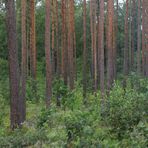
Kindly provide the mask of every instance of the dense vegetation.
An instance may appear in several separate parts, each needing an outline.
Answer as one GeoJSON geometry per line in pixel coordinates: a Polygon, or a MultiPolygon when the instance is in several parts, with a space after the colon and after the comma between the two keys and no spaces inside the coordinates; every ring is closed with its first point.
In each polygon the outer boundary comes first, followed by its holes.
{"type": "MultiPolygon", "coordinates": [[[[36,38],[37,58],[36,79],[32,75],[30,63],[29,65],[26,82],[26,92],[25,96],[26,104],[26,119],[18,126],[12,129],[10,115],[11,111],[10,107],[11,103],[10,84],[10,76],[8,55],[6,26],[5,22],[6,14],[4,3],[5,1],[0,2],[0,57],[0,148],[8,148],[37,147],[58,148],[62,147],[75,148],[121,148],[144,148],[148,147],[148,80],[147,76],[137,70],[137,59],[136,55],[138,50],[137,45],[137,20],[134,21],[136,29],[134,33],[135,46],[133,56],[135,57],[133,65],[129,65],[128,74],[123,70],[125,58],[124,54],[125,38],[125,25],[124,21],[126,18],[126,3],[122,2],[119,4],[118,13],[118,30],[116,42],[117,46],[116,63],[116,74],[109,90],[106,82],[108,81],[107,74],[108,73],[107,62],[108,57],[107,55],[106,34],[104,38],[104,65],[106,69],[104,71],[105,76],[104,81],[104,89],[100,84],[100,79],[96,81],[98,84],[97,89],[94,89],[93,71],[91,68],[91,44],[91,31],[89,30],[91,25],[89,18],[89,7],[90,3],[87,0],[86,11],[86,18],[83,18],[84,16],[83,1],[75,1],[75,15],[76,50],[76,77],[74,80],[74,88],[71,88],[68,81],[66,85],[62,76],[59,76],[57,71],[53,74],[52,81],[52,95],[49,106],[47,105],[46,76],[45,48],[44,44],[45,32],[45,2],[41,0],[36,2],[36,38]],[[83,48],[84,44],[83,27],[86,25],[86,43],[88,52],[86,66],[86,75],[84,75],[84,57],[83,48]],[[82,24],[86,20],[86,24],[82,24]],[[85,84],[83,80],[87,81],[85,84]]],[[[16,1],[17,34],[18,40],[18,61],[21,68],[21,49],[22,45],[21,40],[21,1],[16,1]]],[[[62,22],[61,17],[59,14],[59,43],[62,39],[62,22]]],[[[51,41],[53,38],[53,25],[51,21],[51,41]]],[[[61,1],[59,1],[58,13],[60,14],[61,9],[61,1]]],[[[105,23],[107,19],[107,15],[105,12],[105,23]]],[[[59,44],[59,49],[62,49],[60,42],[59,44]]],[[[107,6],[105,1],[105,11],[107,6]]],[[[57,37],[56,32],[55,34],[55,40],[57,37]]],[[[51,8],[52,13],[54,8],[51,8]]],[[[106,25],[104,30],[107,30],[106,25]]],[[[130,49],[130,43],[128,43],[129,47],[130,49]]],[[[136,8],[138,3],[136,2],[136,8]]]]}

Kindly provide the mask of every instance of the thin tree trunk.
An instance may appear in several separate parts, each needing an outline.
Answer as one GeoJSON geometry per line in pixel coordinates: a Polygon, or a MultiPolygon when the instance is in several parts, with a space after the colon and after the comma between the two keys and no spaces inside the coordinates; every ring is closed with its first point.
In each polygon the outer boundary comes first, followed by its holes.
{"type": "Polygon", "coordinates": [[[148,67],[147,69],[148,65],[148,26],[147,28],[148,20],[148,11],[147,13],[148,7],[148,1],[144,0],[143,0],[142,7],[142,62],[143,72],[144,76],[148,76],[148,67]]]}
{"type": "Polygon", "coordinates": [[[61,5],[61,9],[62,23],[62,38],[61,43],[62,41],[61,45],[62,43],[62,75],[64,80],[64,84],[67,85],[67,57],[68,59],[67,54],[66,39],[66,1],[64,0],[62,0],[61,5]]]}
{"type": "Polygon", "coordinates": [[[145,74],[145,48],[146,50],[145,41],[145,17],[146,19],[145,14],[145,7],[146,9],[145,5],[145,1],[143,0],[142,5],[142,71],[144,76],[145,74]]]}
{"type": "Polygon", "coordinates": [[[74,87],[74,59],[73,54],[74,56],[73,50],[74,52],[73,47],[73,36],[74,38],[73,31],[73,8],[74,2],[73,0],[69,0],[69,16],[68,20],[69,18],[68,27],[68,51],[69,67],[69,83],[70,89],[73,89],[74,87]]]}
{"type": "Polygon", "coordinates": [[[108,62],[107,66],[108,64],[107,70],[108,68],[107,75],[107,87],[108,91],[110,90],[113,82],[113,24],[114,8],[114,2],[115,1],[111,0],[109,1],[108,2],[108,28],[107,32],[108,30],[107,39],[108,37],[107,41],[108,57],[108,62]]]}
{"type": "Polygon", "coordinates": [[[133,70],[132,69],[132,61],[131,56],[132,58],[131,54],[132,56],[132,0],[129,0],[129,19],[130,17],[129,22],[129,71],[133,70]]]}
{"type": "Polygon", "coordinates": [[[91,69],[92,82],[93,88],[94,90],[94,55],[93,57],[94,49],[94,34],[93,30],[94,32],[93,27],[93,0],[90,0],[90,24],[91,38],[91,51],[92,55],[90,56],[92,56],[91,69]]]}
{"type": "Polygon", "coordinates": [[[137,43],[137,72],[140,76],[141,72],[141,0],[138,0],[138,29],[137,40],[138,38],[137,43]]]}
{"type": "Polygon", "coordinates": [[[99,26],[100,30],[100,86],[102,98],[104,98],[104,0],[100,0],[100,19],[99,24],[100,28],[99,26]]]}
{"type": "Polygon", "coordinates": [[[56,9],[55,11],[56,7],[56,1],[54,0],[52,0],[52,12],[51,10],[52,14],[52,72],[54,76],[56,72],[56,53],[55,44],[55,40],[56,26],[56,15],[55,17],[56,9]]]}
{"type": "Polygon", "coordinates": [[[132,71],[134,67],[134,58],[135,44],[135,30],[136,16],[136,1],[134,0],[132,0],[132,23],[131,21],[132,25],[131,23],[132,27],[131,25],[132,37],[131,35],[132,39],[132,44],[131,55],[130,59],[131,57],[131,67],[130,65],[132,71]]]}
{"type": "Polygon", "coordinates": [[[50,0],[46,0],[45,6],[46,8],[45,24],[45,48],[46,64],[46,106],[49,107],[50,105],[51,98],[52,94],[52,73],[51,58],[50,43],[50,0]]]}
{"type": "Polygon", "coordinates": [[[58,0],[56,0],[56,71],[58,76],[60,76],[61,70],[61,63],[60,65],[61,61],[60,51],[59,44],[59,24],[58,26],[59,22],[58,16],[59,18],[58,13],[58,0]]]}
{"type": "Polygon", "coordinates": [[[26,1],[24,0],[21,1],[22,15],[21,19],[22,23],[21,21],[22,25],[22,29],[21,27],[22,31],[21,30],[22,34],[22,62],[21,69],[22,67],[21,72],[21,90],[22,88],[21,93],[21,105],[20,103],[21,107],[20,105],[21,113],[21,122],[24,122],[26,117],[26,106],[25,102],[26,92],[26,85],[27,69],[27,48],[26,33],[26,1]]]}
{"type": "Polygon", "coordinates": [[[30,47],[31,53],[30,57],[31,65],[31,74],[33,79],[36,80],[36,63],[37,65],[36,60],[36,37],[35,22],[35,0],[30,0],[30,47]]]}
{"type": "Polygon", "coordinates": [[[96,34],[97,36],[96,31],[96,4],[97,6],[96,0],[94,0],[93,6],[94,4],[93,8],[94,6],[94,25],[93,23],[94,27],[94,90],[96,93],[97,89],[97,49],[96,42],[97,44],[96,40],[97,42],[96,38],[97,40],[96,36],[97,38],[96,34]]]}
{"type": "Polygon", "coordinates": [[[126,7],[125,22],[125,40],[124,47],[125,45],[124,50],[124,66],[123,64],[125,78],[124,83],[124,87],[126,84],[126,78],[128,74],[129,70],[128,72],[129,68],[128,67],[129,60],[128,49],[129,46],[128,45],[128,10],[129,2],[130,1],[126,0],[126,7]]]}
{"type": "Polygon", "coordinates": [[[87,58],[86,43],[86,0],[83,0],[83,94],[84,104],[86,104],[86,100],[87,86],[87,75],[86,77],[87,71],[86,72],[87,67],[87,58]]]}

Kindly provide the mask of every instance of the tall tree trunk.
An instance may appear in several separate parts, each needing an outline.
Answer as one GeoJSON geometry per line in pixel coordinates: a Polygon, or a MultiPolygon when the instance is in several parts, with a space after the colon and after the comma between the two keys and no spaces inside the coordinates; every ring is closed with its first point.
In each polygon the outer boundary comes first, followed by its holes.
{"type": "Polygon", "coordinates": [[[97,42],[96,38],[97,40],[96,28],[97,30],[96,25],[96,4],[97,6],[96,0],[94,0],[94,7],[93,5],[94,9],[94,90],[96,93],[97,89],[97,49],[96,42],[97,44],[96,40],[97,42]]]}
{"type": "Polygon", "coordinates": [[[20,116],[19,111],[20,113],[19,104],[20,99],[19,92],[19,72],[18,55],[17,39],[16,22],[16,18],[15,5],[15,1],[13,0],[6,0],[6,19],[7,23],[8,41],[9,59],[9,70],[10,88],[10,100],[11,98],[10,105],[10,112],[11,128],[13,129],[19,126],[20,124],[20,116]]]}
{"type": "Polygon", "coordinates": [[[93,83],[93,90],[94,88],[94,55],[93,57],[94,49],[94,34],[93,30],[94,32],[93,27],[93,0],[90,0],[90,24],[91,38],[91,50],[92,56],[91,69],[92,83],[93,81],[92,85],[93,83]]]}
{"type": "Polygon", "coordinates": [[[107,33],[108,31],[107,38],[108,38],[107,41],[108,59],[108,61],[107,66],[108,64],[107,71],[108,69],[107,74],[107,89],[110,90],[113,82],[113,24],[114,8],[114,2],[115,1],[112,0],[108,1],[108,28],[107,33]]]}
{"type": "MultiPolygon", "coordinates": [[[[97,39],[97,44],[98,42],[97,46],[98,44],[97,49],[97,88],[98,88],[101,86],[99,85],[100,81],[100,13],[97,17],[98,21],[97,26],[97,36],[98,34],[97,39]]],[[[99,7],[98,10],[99,12],[99,7]]]]}
{"type": "Polygon", "coordinates": [[[113,34],[113,71],[114,69],[113,73],[114,79],[116,78],[117,68],[116,69],[117,63],[116,65],[117,55],[117,50],[118,46],[117,48],[118,42],[118,0],[116,0],[116,4],[115,17],[114,21],[113,34]]]}
{"type": "Polygon", "coordinates": [[[124,85],[126,85],[125,81],[126,83],[126,76],[127,76],[129,71],[127,70],[129,70],[128,66],[129,62],[128,47],[129,47],[128,44],[128,10],[129,2],[130,1],[126,0],[126,7],[125,22],[125,40],[124,47],[125,45],[124,50],[124,66],[123,64],[125,78],[124,85]]]}
{"type": "Polygon", "coordinates": [[[52,0],[52,12],[51,10],[52,14],[52,72],[54,76],[56,72],[56,56],[55,41],[55,37],[56,23],[55,13],[56,9],[55,11],[56,5],[56,1],[54,0],[52,0]]]}
{"type": "Polygon", "coordinates": [[[136,42],[135,41],[135,31],[136,27],[135,29],[136,19],[136,1],[134,0],[132,0],[132,19],[131,26],[132,24],[131,29],[132,36],[131,34],[132,42],[131,57],[130,56],[131,60],[131,67],[130,65],[132,71],[134,67],[134,54],[136,42]]]}
{"type": "Polygon", "coordinates": [[[22,8],[21,13],[22,11],[21,18],[21,22],[22,20],[21,24],[22,26],[21,28],[22,32],[21,30],[22,34],[22,58],[21,73],[21,98],[20,102],[21,101],[20,105],[21,113],[21,122],[24,122],[26,117],[26,106],[25,102],[26,92],[26,85],[27,69],[27,43],[26,38],[27,40],[26,35],[26,0],[22,0],[21,3],[21,10],[22,8]]]}
{"type": "Polygon", "coordinates": [[[148,20],[148,1],[147,0],[143,0],[143,32],[142,30],[143,34],[143,40],[142,38],[143,44],[142,42],[143,46],[143,63],[145,77],[146,75],[148,78],[148,67],[147,69],[148,65],[148,26],[147,28],[148,20]]]}
{"type": "Polygon", "coordinates": [[[51,58],[50,43],[50,0],[46,0],[45,6],[46,8],[45,24],[45,48],[46,64],[46,106],[49,107],[50,105],[51,98],[52,94],[52,73],[51,58]]]}
{"type": "Polygon", "coordinates": [[[59,24],[58,26],[59,22],[59,20],[58,16],[59,18],[58,13],[58,0],[56,0],[56,24],[55,22],[56,26],[56,71],[58,76],[60,76],[61,70],[61,63],[60,65],[61,61],[60,51],[59,44],[59,24]]]}
{"type": "Polygon", "coordinates": [[[76,66],[77,66],[76,63],[77,65],[76,60],[77,56],[76,58],[76,51],[77,53],[76,48],[76,38],[75,25],[75,16],[74,11],[75,7],[74,9],[74,3],[73,5],[72,11],[73,15],[72,13],[73,19],[73,26],[72,24],[73,28],[73,49],[74,51],[73,52],[74,56],[73,54],[74,58],[74,79],[75,81],[77,77],[76,66]]]}
{"type": "Polygon", "coordinates": [[[91,32],[91,40],[92,56],[92,75],[93,85],[93,89],[96,93],[97,89],[97,54],[96,39],[96,4],[97,6],[96,0],[91,0],[90,3],[90,16],[91,32]]]}
{"type": "Polygon", "coordinates": [[[36,60],[36,37],[35,22],[35,0],[30,0],[30,48],[31,52],[30,55],[31,53],[30,57],[31,65],[30,64],[31,68],[31,73],[33,80],[36,80],[36,63],[37,65],[36,60]]]}
{"type": "Polygon", "coordinates": [[[138,0],[138,28],[137,32],[138,30],[137,37],[137,71],[140,76],[141,70],[141,0],[138,0]]]}
{"type": "Polygon", "coordinates": [[[74,0],[69,0],[69,16],[68,21],[69,19],[68,24],[68,59],[69,63],[68,61],[69,65],[69,83],[70,89],[73,89],[74,87],[74,56],[73,58],[74,53],[72,52],[74,52],[73,45],[73,36],[74,38],[73,31],[73,10],[74,0]]]}
{"type": "Polygon", "coordinates": [[[66,39],[66,1],[64,0],[62,0],[61,5],[61,9],[62,23],[62,38],[61,43],[62,41],[61,45],[62,43],[62,76],[64,80],[65,86],[67,83],[67,54],[66,39]]]}
{"type": "Polygon", "coordinates": [[[100,86],[102,98],[104,98],[104,0],[100,0],[100,19],[99,23],[100,33],[99,31],[100,35],[100,86]]]}
{"type": "Polygon", "coordinates": [[[87,85],[87,75],[86,77],[87,74],[87,70],[86,72],[87,66],[87,58],[86,43],[86,0],[83,0],[83,94],[84,104],[86,104],[86,99],[87,85]]]}
{"type": "Polygon", "coordinates": [[[129,19],[130,17],[129,22],[129,71],[133,70],[132,69],[132,65],[133,67],[132,62],[132,57],[131,59],[132,55],[132,42],[133,44],[132,39],[132,0],[129,0],[129,19]]]}

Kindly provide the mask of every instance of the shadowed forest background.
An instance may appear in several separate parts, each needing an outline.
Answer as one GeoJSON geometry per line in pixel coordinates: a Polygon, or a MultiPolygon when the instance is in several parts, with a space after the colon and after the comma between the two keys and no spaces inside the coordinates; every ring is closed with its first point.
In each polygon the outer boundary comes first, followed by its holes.
{"type": "Polygon", "coordinates": [[[65,148],[148,148],[148,62],[148,0],[0,0],[0,148],[21,148],[25,147],[32,148],[65,148]]]}

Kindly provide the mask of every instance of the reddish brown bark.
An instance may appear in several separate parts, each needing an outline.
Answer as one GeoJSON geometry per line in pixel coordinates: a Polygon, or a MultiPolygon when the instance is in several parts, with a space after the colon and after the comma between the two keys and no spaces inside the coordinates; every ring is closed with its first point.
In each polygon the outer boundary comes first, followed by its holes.
{"type": "Polygon", "coordinates": [[[91,48],[92,52],[92,75],[93,85],[93,89],[96,93],[97,89],[97,53],[96,38],[97,40],[96,36],[97,38],[96,33],[96,7],[97,3],[96,5],[96,0],[91,0],[90,3],[90,17],[91,33],[91,46],[92,50],[91,48]]]}
{"type": "Polygon", "coordinates": [[[52,71],[54,76],[56,72],[56,55],[55,40],[56,26],[56,14],[55,16],[56,10],[56,1],[54,0],[52,0],[52,12],[51,10],[52,14],[52,71]]]}
{"type": "Polygon", "coordinates": [[[117,68],[116,69],[117,63],[116,65],[117,55],[117,51],[118,37],[118,0],[116,0],[116,6],[115,17],[114,21],[113,34],[113,72],[114,80],[116,78],[117,68]]]}
{"type": "Polygon", "coordinates": [[[113,82],[113,68],[114,70],[113,65],[113,24],[114,8],[114,2],[115,1],[111,0],[109,1],[108,2],[108,22],[107,33],[108,31],[107,36],[107,44],[108,56],[107,67],[108,65],[107,70],[107,89],[110,90],[113,82]]]}
{"type": "Polygon", "coordinates": [[[61,43],[62,47],[62,76],[64,80],[64,83],[67,84],[67,54],[66,39],[66,1],[64,0],[62,0],[61,5],[61,9],[62,23],[62,38],[61,42],[63,43],[61,43]]]}
{"type": "Polygon", "coordinates": [[[136,1],[134,0],[132,0],[132,15],[131,30],[131,38],[132,44],[131,53],[131,57],[128,57],[132,59],[130,60],[131,62],[130,69],[133,70],[134,66],[134,54],[136,42],[135,41],[135,31],[136,27],[135,29],[136,17],[136,1]]]}
{"type": "Polygon", "coordinates": [[[138,31],[137,36],[137,71],[140,76],[141,70],[141,0],[138,0],[138,26],[137,33],[138,31]]]}
{"type": "Polygon", "coordinates": [[[70,89],[73,89],[74,87],[74,56],[73,56],[74,54],[73,43],[74,45],[73,40],[74,42],[73,38],[74,36],[73,32],[74,34],[73,29],[73,17],[74,19],[73,14],[74,14],[73,11],[74,0],[69,0],[69,11],[68,26],[68,55],[69,71],[69,83],[70,89]]]}
{"type": "Polygon", "coordinates": [[[87,69],[86,71],[87,67],[87,58],[86,43],[86,0],[84,0],[83,3],[83,91],[84,105],[86,103],[86,99],[87,87],[87,74],[86,76],[87,73],[87,69]]]}
{"type": "Polygon", "coordinates": [[[125,43],[124,56],[124,73],[127,77],[129,71],[128,70],[128,60],[129,62],[128,53],[128,2],[130,1],[126,0],[126,9],[125,22],[125,43]]]}
{"type": "Polygon", "coordinates": [[[52,73],[51,58],[50,43],[50,0],[46,0],[45,6],[46,8],[45,24],[45,48],[46,64],[46,106],[49,107],[50,105],[51,98],[52,94],[52,73]]]}
{"type": "Polygon", "coordinates": [[[56,28],[56,72],[58,76],[60,76],[61,70],[61,58],[60,54],[59,41],[59,24],[58,26],[59,22],[59,20],[58,16],[59,18],[58,13],[58,0],[56,0],[56,24],[55,22],[56,28]]]}
{"type": "Polygon", "coordinates": [[[21,122],[25,122],[24,121],[26,117],[26,106],[25,102],[26,92],[26,85],[27,69],[27,48],[26,33],[26,2],[27,1],[23,0],[21,2],[21,24],[22,28],[21,26],[22,38],[22,58],[21,73],[21,98],[20,103],[21,101],[20,105],[21,113],[21,122]]]}
{"type": "Polygon", "coordinates": [[[20,99],[19,92],[19,73],[18,56],[17,38],[16,23],[16,18],[15,5],[15,1],[13,0],[7,0],[6,3],[6,17],[7,25],[8,41],[9,59],[9,71],[10,89],[10,112],[11,128],[13,129],[19,126],[20,124],[20,116],[19,111],[20,113],[19,104],[20,99]]]}
{"type": "Polygon", "coordinates": [[[36,63],[37,65],[36,60],[36,37],[35,22],[35,0],[30,0],[30,12],[31,10],[30,15],[30,56],[31,66],[30,64],[31,68],[31,74],[33,79],[36,80],[36,63]]]}
{"type": "Polygon", "coordinates": [[[76,33],[74,29],[74,77],[76,81],[77,79],[77,55],[76,42],[76,33]]]}
{"type": "MultiPolygon", "coordinates": [[[[94,35],[93,30],[93,9],[92,0],[90,0],[90,24],[91,38],[91,49],[92,57],[91,70],[92,79],[93,83],[94,83],[94,59],[93,55],[94,51],[94,45],[93,47],[94,43],[94,38],[92,37],[94,37],[93,33],[94,35]]],[[[94,89],[94,86],[93,87],[94,89]]],[[[94,84],[93,84],[93,85],[94,85],[94,84]]]]}
{"type": "Polygon", "coordinates": [[[99,22],[100,34],[100,86],[102,97],[104,97],[104,0],[100,0],[100,22],[99,20],[100,24],[99,22]]]}

